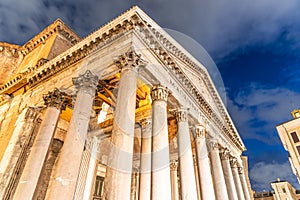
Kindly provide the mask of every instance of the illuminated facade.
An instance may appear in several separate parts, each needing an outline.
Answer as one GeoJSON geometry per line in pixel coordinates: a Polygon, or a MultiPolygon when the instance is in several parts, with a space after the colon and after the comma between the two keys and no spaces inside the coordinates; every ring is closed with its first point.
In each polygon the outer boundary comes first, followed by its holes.
{"type": "Polygon", "coordinates": [[[131,200],[138,199],[169,200],[173,199],[240,200],[252,199],[249,191],[251,189],[241,155],[246,149],[205,67],[194,58],[142,11],[138,7],[134,7],[83,39],[78,36],[60,20],[56,21],[23,46],[0,43],[1,82],[0,91],[0,130],[0,199],[86,199],[131,200]]]}
{"type": "Polygon", "coordinates": [[[292,113],[293,119],[276,126],[277,131],[285,149],[285,150],[289,152],[289,159],[293,172],[296,176],[298,180],[299,183],[300,181],[300,114],[300,110],[294,110],[292,113]]]}

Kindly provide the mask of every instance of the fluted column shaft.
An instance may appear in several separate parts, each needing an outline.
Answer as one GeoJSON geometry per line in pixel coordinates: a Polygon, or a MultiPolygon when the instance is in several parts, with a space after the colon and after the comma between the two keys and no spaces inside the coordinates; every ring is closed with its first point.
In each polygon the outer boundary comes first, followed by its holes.
{"type": "Polygon", "coordinates": [[[238,170],[237,162],[235,158],[231,158],[230,161],[232,172],[234,180],[237,193],[238,197],[239,200],[245,200],[245,199],[242,186],[241,183],[239,175],[238,170]]]}
{"type": "Polygon", "coordinates": [[[171,200],[170,170],[169,161],[170,163],[168,136],[167,110],[167,99],[169,92],[166,88],[160,85],[158,85],[153,87],[151,92],[152,102],[152,164],[152,188],[151,186],[152,199],[159,200],[171,200]]]}
{"type": "Polygon", "coordinates": [[[223,172],[220,158],[219,151],[218,143],[213,141],[210,141],[209,144],[210,154],[212,167],[213,177],[216,195],[216,199],[219,200],[228,200],[228,194],[227,192],[225,180],[223,172]]]}
{"type": "Polygon", "coordinates": [[[144,200],[150,200],[151,196],[151,143],[151,119],[145,119],[147,120],[143,120],[140,122],[142,131],[141,148],[141,162],[140,181],[140,186],[139,199],[144,200]]]}
{"type": "Polygon", "coordinates": [[[195,129],[195,134],[196,136],[195,141],[197,157],[198,168],[200,180],[201,194],[201,198],[204,200],[208,199],[213,200],[215,200],[215,195],[213,186],[211,170],[206,143],[206,132],[203,126],[196,126],[195,129]]]}
{"type": "Polygon", "coordinates": [[[228,195],[230,200],[238,200],[237,192],[236,189],[232,173],[229,159],[230,155],[229,150],[227,149],[222,149],[221,152],[221,160],[223,168],[224,175],[227,188],[228,195]]]}
{"type": "Polygon", "coordinates": [[[98,84],[98,77],[88,70],[83,74],[76,78],[73,78],[73,82],[77,90],[77,95],[74,107],[72,116],[67,134],[62,148],[60,157],[58,158],[58,162],[56,172],[54,176],[54,179],[46,196],[50,199],[73,199],[75,192],[76,184],[83,152],[85,142],[87,135],[88,126],[90,118],[96,87],[98,84]]]}
{"type": "Polygon", "coordinates": [[[177,161],[173,161],[170,163],[171,177],[171,184],[172,200],[179,200],[179,193],[178,180],[177,173],[178,163],[177,161]]]}
{"type": "Polygon", "coordinates": [[[193,155],[194,165],[195,181],[196,181],[197,197],[198,200],[201,200],[201,192],[200,183],[199,174],[198,170],[197,159],[196,155],[193,155]]]}
{"type": "Polygon", "coordinates": [[[181,192],[181,196],[182,200],[190,200],[197,199],[197,192],[195,178],[193,159],[192,152],[190,136],[188,121],[188,115],[187,111],[183,109],[180,109],[175,112],[177,123],[178,153],[180,165],[180,170],[181,192]]]}
{"type": "Polygon", "coordinates": [[[13,199],[26,199],[30,200],[35,198],[35,191],[38,187],[38,182],[50,147],[55,131],[58,121],[61,110],[65,108],[67,100],[66,94],[62,92],[57,89],[56,88],[53,92],[49,92],[48,95],[43,96],[45,103],[47,107],[44,118],[42,122],[39,130],[33,145],[22,174],[13,199]]]}
{"type": "Polygon", "coordinates": [[[95,174],[97,167],[97,157],[99,142],[98,138],[94,136],[92,139],[91,143],[92,143],[90,151],[90,156],[89,165],[87,173],[85,185],[83,195],[83,200],[90,199],[90,197],[92,192],[92,188],[95,174]]]}
{"type": "Polygon", "coordinates": [[[238,170],[241,183],[245,199],[246,200],[251,200],[250,194],[248,188],[246,180],[244,170],[243,172],[243,167],[239,167],[238,170]]]}
{"type": "Polygon", "coordinates": [[[130,51],[119,57],[115,62],[117,66],[121,69],[120,79],[114,116],[114,120],[111,139],[111,145],[104,187],[104,199],[113,200],[129,200],[131,196],[131,184],[132,162],[133,154],[134,134],[135,120],[136,98],[137,70],[139,66],[143,64],[143,60],[134,51],[130,51]]]}

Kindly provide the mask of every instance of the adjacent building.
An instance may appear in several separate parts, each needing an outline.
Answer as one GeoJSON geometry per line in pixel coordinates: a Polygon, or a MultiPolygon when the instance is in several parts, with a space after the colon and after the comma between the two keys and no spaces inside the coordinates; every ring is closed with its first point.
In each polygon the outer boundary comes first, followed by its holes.
{"type": "Polygon", "coordinates": [[[134,7],[82,39],[59,19],[22,46],[0,42],[0,199],[54,199],[58,199],[155,200],[196,200],[248,200],[252,199],[250,193],[251,187],[247,175],[247,167],[241,156],[246,149],[205,67],[195,59],[138,7],[134,7]]]}
{"type": "Polygon", "coordinates": [[[300,194],[288,181],[280,180],[278,177],[277,181],[272,182],[271,185],[271,186],[273,190],[272,192],[266,191],[262,192],[254,193],[254,199],[257,200],[299,200],[300,198],[300,194]]]}
{"type": "Polygon", "coordinates": [[[283,123],[276,126],[277,131],[285,149],[289,154],[289,159],[293,173],[295,174],[298,180],[299,183],[300,181],[300,110],[294,110],[292,113],[293,119],[283,123]]]}

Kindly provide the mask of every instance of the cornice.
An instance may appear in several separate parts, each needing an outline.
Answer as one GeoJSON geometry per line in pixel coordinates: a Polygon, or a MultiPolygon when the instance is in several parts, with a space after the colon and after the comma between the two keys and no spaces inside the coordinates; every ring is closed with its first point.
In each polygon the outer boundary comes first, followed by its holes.
{"type": "Polygon", "coordinates": [[[4,42],[0,42],[0,58],[2,53],[6,53],[6,55],[10,55],[8,56],[18,58],[20,56],[22,47],[18,45],[8,43],[4,42]]]}
{"type": "Polygon", "coordinates": [[[76,33],[63,23],[61,19],[57,19],[56,21],[47,27],[41,32],[25,44],[22,47],[22,53],[24,56],[31,52],[33,50],[38,46],[45,43],[47,39],[55,33],[59,32],[61,34],[66,38],[73,44],[75,44],[81,40],[81,39],[76,33]]]}

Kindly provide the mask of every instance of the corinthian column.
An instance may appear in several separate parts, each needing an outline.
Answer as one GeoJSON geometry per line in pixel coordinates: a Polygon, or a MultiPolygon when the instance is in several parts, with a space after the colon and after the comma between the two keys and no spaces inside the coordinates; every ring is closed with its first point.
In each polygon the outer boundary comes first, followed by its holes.
{"type": "Polygon", "coordinates": [[[241,183],[238,171],[237,161],[236,158],[231,158],[230,161],[232,172],[234,180],[237,193],[238,197],[239,200],[245,200],[245,199],[242,186],[241,183]]]}
{"type": "Polygon", "coordinates": [[[170,180],[169,151],[168,134],[167,111],[167,98],[169,94],[168,89],[160,85],[158,85],[153,87],[151,92],[152,102],[152,141],[153,139],[152,148],[152,188],[152,199],[159,200],[171,200],[171,185],[170,180]]]}
{"type": "Polygon", "coordinates": [[[225,180],[227,188],[228,195],[230,200],[238,200],[237,192],[236,189],[232,173],[230,165],[229,156],[230,158],[230,153],[228,149],[227,148],[223,148],[221,151],[221,158],[223,169],[225,180]]]}
{"type": "Polygon", "coordinates": [[[31,151],[26,163],[14,196],[14,199],[27,199],[29,200],[37,198],[34,195],[36,190],[38,190],[38,183],[49,149],[51,143],[53,138],[61,110],[65,109],[67,101],[67,97],[65,93],[62,92],[57,89],[43,96],[47,108],[45,112],[45,115],[35,140],[31,149],[31,151]]]}
{"type": "Polygon", "coordinates": [[[178,182],[177,171],[178,166],[178,162],[177,161],[173,161],[170,163],[171,177],[171,186],[172,196],[172,200],[179,200],[178,182]]]}
{"type": "Polygon", "coordinates": [[[246,180],[245,175],[243,168],[244,167],[238,167],[238,170],[241,183],[245,199],[246,200],[251,200],[250,194],[248,188],[246,180]]]}
{"type": "Polygon", "coordinates": [[[208,145],[210,152],[211,161],[212,167],[213,177],[216,195],[216,199],[219,200],[228,200],[228,194],[227,192],[226,185],[222,168],[219,152],[219,148],[218,143],[214,141],[210,141],[208,145]]]}
{"type": "Polygon", "coordinates": [[[54,175],[54,179],[47,194],[47,199],[73,199],[75,191],[77,179],[79,172],[84,146],[87,135],[88,126],[90,118],[96,87],[98,84],[98,77],[88,70],[83,74],[76,78],[73,78],[73,82],[78,91],[77,92],[76,102],[75,103],[72,116],[67,134],[62,148],[60,157],[58,158],[58,162],[56,172],[54,175]]]}
{"type": "Polygon", "coordinates": [[[178,149],[178,153],[180,165],[180,174],[181,188],[182,200],[190,200],[197,199],[197,191],[196,186],[194,169],[192,152],[191,145],[189,129],[187,111],[183,109],[180,109],[175,112],[175,114],[177,122],[177,127],[178,149]]]}
{"type": "Polygon", "coordinates": [[[150,200],[151,194],[151,143],[151,119],[145,119],[140,122],[140,124],[142,129],[141,154],[141,163],[140,182],[140,186],[139,199],[144,200],[150,200]]]}
{"type": "Polygon", "coordinates": [[[116,106],[114,114],[114,120],[111,139],[111,145],[104,187],[104,199],[115,200],[129,200],[131,192],[131,184],[132,162],[133,152],[135,119],[136,99],[137,69],[140,65],[144,65],[145,63],[135,51],[131,51],[121,56],[115,61],[116,64],[121,70],[116,106]]]}
{"type": "Polygon", "coordinates": [[[215,196],[212,179],[211,169],[209,160],[208,155],[206,143],[206,132],[203,126],[199,125],[195,127],[195,133],[196,137],[195,141],[197,157],[198,168],[200,180],[201,196],[203,200],[209,199],[211,200],[215,200],[215,196]]]}

